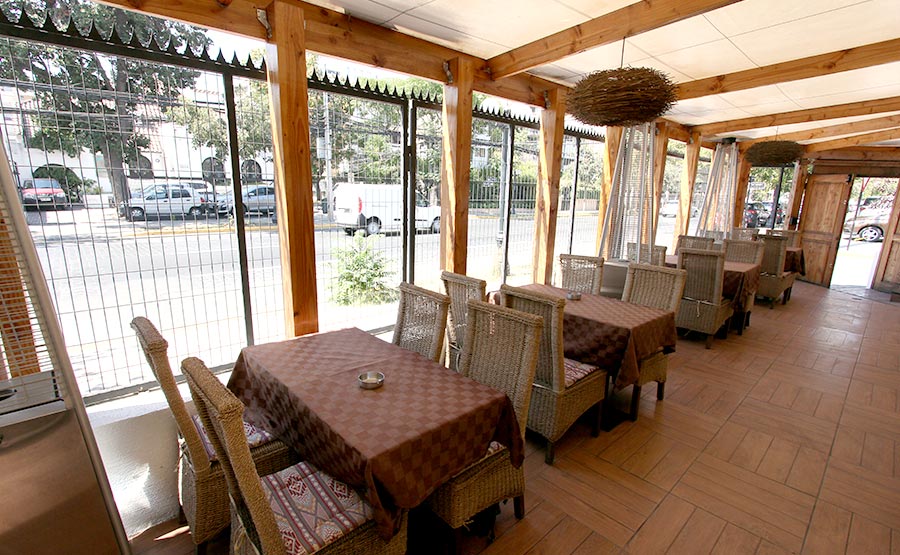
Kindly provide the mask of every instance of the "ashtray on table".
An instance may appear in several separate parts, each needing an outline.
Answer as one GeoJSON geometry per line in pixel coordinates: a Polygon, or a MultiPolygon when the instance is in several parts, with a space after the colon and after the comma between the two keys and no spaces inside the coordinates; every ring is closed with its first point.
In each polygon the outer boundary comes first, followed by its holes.
{"type": "Polygon", "coordinates": [[[581,299],[582,298],[582,294],[580,292],[576,291],[568,291],[566,295],[566,299],[570,300],[574,300],[576,301],[581,299]]]}
{"type": "Polygon", "coordinates": [[[358,386],[364,389],[377,389],[383,385],[385,377],[382,372],[374,371],[369,371],[359,374],[358,379],[358,386]]]}

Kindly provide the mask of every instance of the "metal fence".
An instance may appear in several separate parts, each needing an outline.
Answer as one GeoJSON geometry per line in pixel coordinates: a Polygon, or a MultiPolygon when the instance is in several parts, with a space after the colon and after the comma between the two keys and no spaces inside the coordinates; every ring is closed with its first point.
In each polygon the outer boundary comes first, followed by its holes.
{"type": "MultiPolygon", "coordinates": [[[[284,312],[265,66],[223,60],[161,38],[162,23],[149,24],[149,36],[140,34],[140,25],[112,30],[89,21],[73,26],[46,12],[44,21],[5,11],[0,17],[0,57],[22,71],[0,70],[0,105],[3,137],[24,196],[55,179],[67,197],[63,203],[26,211],[83,394],[93,402],[151,385],[153,378],[128,324],[135,315],[148,316],[169,340],[172,366],[186,356],[200,356],[212,367],[228,368],[243,346],[284,337],[284,312]]],[[[395,320],[396,286],[402,279],[439,290],[439,222],[441,134],[440,100],[432,97],[311,75],[309,96],[317,284],[320,330],[357,326],[374,332],[388,329],[395,320]],[[366,264],[366,283],[355,283],[357,263],[366,264]]],[[[474,118],[468,252],[470,272],[495,284],[507,280],[520,284],[531,280],[539,124],[535,119],[478,111],[474,118]]],[[[591,252],[595,249],[602,138],[592,130],[569,129],[565,139],[556,252],[591,252]]]]}

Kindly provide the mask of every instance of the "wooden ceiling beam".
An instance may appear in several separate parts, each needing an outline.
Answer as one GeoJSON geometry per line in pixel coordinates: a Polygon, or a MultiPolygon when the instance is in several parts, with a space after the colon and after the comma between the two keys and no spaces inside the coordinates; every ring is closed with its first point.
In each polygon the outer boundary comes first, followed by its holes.
{"type": "Polygon", "coordinates": [[[883,161],[893,163],[900,161],[900,147],[849,147],[838,150],[830,151],[822,151],[813,153],[803,158],[816,159],[823,159],[853,161],[883,161]]]}
{"type": "Polygon", "coordinates": [[[744,149],[756,143],[775,140],[794,141],[805,141],[858,133],[887,129],[900,126],[900,115],[893,115],[884,117],[823,127],[790,133],[758,138],[740,142],[740,148],[744,149]]]}
{"type": "Polygon", "coordinates": [[[900,111],[900,96],[893,97],[799,110],[762,116],[757,116],[694,126],[693,130],[700,132],[703,137],[710,137],[722,135],[731,132],[799,123],[805,123],[823,120],[874,114],[895,111],[900,111]]]}
{"type": "MultiPolygon", "coordinates": [[[[475,68],[474,89],[484,93],[543,107],[545,103],[545,93],[564,86],[540,78],[525,74],[498,81],[493,80],[487,70],[486,60],[395,31],[325,8],[296,0],[289,1],[302,8],[306,22],[306,45],[308,50],[365,64],[441,82],[448,81],[443,62],[453,59],[467,59],[475,68]]],[[[266,30],[257,18],[257,4],[255,0],[235,0],[226,8],[213,1],[131,0],[96,0],[107,5],[267,41],[266,30]]]]}
{"type": "Polygon", "coordinates": [[[611,43],[738,2],[739,0],[644,0],[524,45],[489,59],[488,63],[492,77],[496,80],[519,74],[535,67],[553,62],[574,54],[611,43]]]}
{"type": "Polygon", "coordinates": [[[747,89],[813,77],[837,73],[884,64],[900,60],[900,38],[804,58],[782,62],[762,67],[692,81],[678,84],[678,100],[683,100],[747,89]]]}
{"type": "Polygon", "coordinates": [[[811,153],[822,151],[839,149],[847,147],[865,145],[878,142],[897,139],[900,138],[900,127],[838,139],[805,145],[805,156],[811,153]]]}

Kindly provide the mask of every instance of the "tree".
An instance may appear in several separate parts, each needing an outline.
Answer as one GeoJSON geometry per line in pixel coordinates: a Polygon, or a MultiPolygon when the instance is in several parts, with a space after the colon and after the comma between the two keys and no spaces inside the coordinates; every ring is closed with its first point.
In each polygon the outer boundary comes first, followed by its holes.
{"type": "MultiPolygon", "coordinates": [[[[136,162],[140,150],[150,145],[149,139],[137,129],[136,122],[144,106],[155,103],[169,105],[178,97],[181,90],[192,85],[200,73],[196,70],[153,63],[119,56],[112,57],[97,53],[3,38],[0,42],[0,77],[14,81],[17,87],[34,94],[38,112],[30,118],[36,130],[30,140],[29,146],[50,151],[59,151],[76,158],[83,151],[102,154],[116,200],[121,201],[129,197],[124,164],[136,162]]],[[[51,13],[56,16],[73,17],[83,25],[89,20],[103,36],[109,36],[114,28],[120,36],[133,33],[140,37],[158,37],[176,44],[178,48],[205,49],[211,42],[202,31],[182,24],[109,7],[84,0],[31,0],[24,5],[27,13],[51,13]]],[[[3,0],[0,4],[6,12],[18,10],[20,2],[3,0]]]]}

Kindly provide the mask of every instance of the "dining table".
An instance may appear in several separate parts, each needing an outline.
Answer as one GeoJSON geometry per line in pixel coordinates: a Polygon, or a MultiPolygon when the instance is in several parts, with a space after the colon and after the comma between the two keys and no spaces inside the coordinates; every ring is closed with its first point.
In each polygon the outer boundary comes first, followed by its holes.
{"type": "MultiPolygon", "coordinates": [[[[606,370],[614,379],[615,389],[621,389],[636,383],[639,377],[639,361],[660,351],[671,352],[675,350],[677,337],[673,312],[635,304],[603,296],[582,293],[579,300],[567,300],[564,310],[563,332],[564,354],[567,358],[594,365],[606,370]]],[[[567,297],[568,290],[544,284],[529,284],[521,288],[561,298],[567,297]]]]}
{"type": "Polygon", "coordinates": [[[419,506],[436,488],[485,455],[493,440],[507,447],[512,465],[520,467],[524,459],[523,442],[512,403],[506,394],[468,378],[418,354],[382,340],[355,327],[243,348],[237,360],[227,386],[245,404],[247,420],[259,423],[318,468],[360,492],[373,509],[373,517],[383,538],[390,539],[399,529],[403,510],[419,506]],[[358,379],[362,372],[377,371],[384,375],[383,385],[376,389],[361,389],[358,379]]]}

